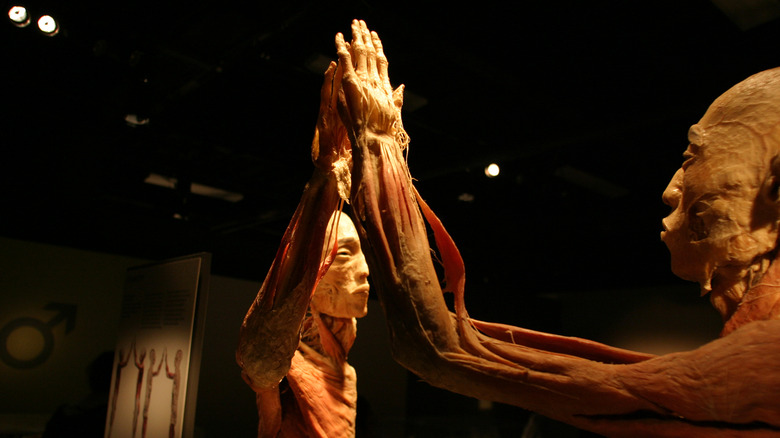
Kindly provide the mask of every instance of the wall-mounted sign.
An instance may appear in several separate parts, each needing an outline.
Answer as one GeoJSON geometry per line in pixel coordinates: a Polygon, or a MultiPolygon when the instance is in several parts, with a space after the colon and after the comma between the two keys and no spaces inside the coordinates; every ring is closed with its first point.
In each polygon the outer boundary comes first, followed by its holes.
{"type": "Polygon", "coordinates": [[[43,364],[50,356],[54,349],[54,339],[53,328],[63,322],[65,323],[65,334],[71,333],[75,325],[77,306],[72,304],[58,303],[49,303],[43,308],[57,313],[46,321],[30,317],[22,317],[11,321],[0,328],[0,360],[11,367],[19,369],[31,369],[43,364]],[[25,338],[17,334],[26,329],[34,331],[43,340],[39,348],[35,348],[31,354],[19,348],[14,348],[14,344],[21,344],[26,348],[29,344],[25,338]],[[20,338],[14,342],[16,337],[20,338]]]}

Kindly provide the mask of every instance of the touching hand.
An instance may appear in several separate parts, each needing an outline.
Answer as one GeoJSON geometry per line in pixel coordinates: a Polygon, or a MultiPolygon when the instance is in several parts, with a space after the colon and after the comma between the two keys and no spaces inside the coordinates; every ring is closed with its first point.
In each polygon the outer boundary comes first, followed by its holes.
{"type": "Polygon", "coordinates": [[[333,176],[337,182],[339,194],[342,199],[348,199],[351,186],[350,170],[352,161],[351,148],[346,129],[339,116],[337,108],[338,93],[341,87],[342,72],[340,67],[335,62],[331,62],[325,73],[321,93],[320,105],[311,152],[314,165],[324,173],[333,176]]]}
{"type": "Polygon", "coordinates": [[[393,91],[388,74],[388,62],[383,50],[382,44],[376,32],[369,32],[365,22],[361,20],[354,20],[352,24],[352,44],[346,43],[341,33],[336,35],[336,45],[340,66],[343,70],[341,104],[339,108],[343,123],[355,139],[365,134],[386,135],[406,138],[401,123],[401,109],[403,101],[403,84],[393,91]]]}

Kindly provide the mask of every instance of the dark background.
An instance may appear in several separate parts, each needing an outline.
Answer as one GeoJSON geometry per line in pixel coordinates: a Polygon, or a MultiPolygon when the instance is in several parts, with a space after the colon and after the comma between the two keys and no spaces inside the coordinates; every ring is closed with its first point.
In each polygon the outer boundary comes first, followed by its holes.
{"type": "MultiPolygon", "coordinates": [[[[215,273],[250,279],[262,279],[311,170],[309,147],[316,115],[323,59],[336,59],[332,36],[340,30],[349,36],[351,18],[365,18],[384,40],[394,86],[404,82],[409,93],[403,121],[412,140],[409,162],[421,192],[449,228],[465,257],[470,289],[511,290],[502,301],[546,290],[574,290],[669,282],[668,255],[658,237],[661,219],[668,211],[659,197],[681,160],[688,130],[717,95],[752,73],[779,65],[777,3],[771,2],[745,25],[709,0],[643,2],[595,1],[450,3],[351,1],[337,2],[148,2],[29,2],[34,16],[48,10],[63,23],[61,34],[45,38],[32,25],[21,30],[8,23],[1,28],[5,85],[3,94],[0,234],[4,236],[155,259],[202,251],[213,252],[215,273]],[[243,194],[241,202],[232,203],[187,193],[187,181],[243,194]],[[180,190],[166,189],[143,182],[150,173],[177,178],[180,190]],[[488,180],[482,170],[491,161],[501,165],[501,176],[488,180]],[[150,122],[133,128],[124,120],[129,113],[150,122]]],[[[740,6],[736,2],[723,2],[724,8],[740,6]]]]}
{"type": "MultiPolygon", "coordinates": [[[[408,163],[420,191],[458,243],[467,266],[467,303],[472,316],[560,332],[575,306],[620,313],[619,290],[684,290],[694,298],[696,285],[684,285],[670,273],[668,252],[659,238],[660,220],[669,212],[660,195],[680,163],[688,129],[719,94],[751,74],[780,65],[780,6],[777,1],[708,0],[508,2],[486,1],[461,4],[419,1],[265,2],[90,2],[26,2],[35,17],[49,12],[63,23],[59,36],[45,37],[33,27],[0,26],[4,81],[0,178],[0,236],[158,261],[201,251],[212,252],[214,274],[261,282],[312,169],[309,153],[324,67],[335,56],[334,33],[349,33],[352,18],[363,18],[383,39],[393,85],[407,85],[404,124],[412,140],[408,163]],[[244,195],[237,203],[189,193],[190,181],[244,195]],[[144,183],[150,173],[178,179],[174,190],[144,183]],[[497,178],[486,178],[482,169],[493,161],[503,170],[497,178]],[[125,121],[129,113],[149,123],[138,126],[125,121]]],[[[465,401],[436,394],[411,377],[408,407],[435,415],[465,401]]],[[[609,329],[579,316],[594,332],[574,334],[586,337],[609,329]]]]}

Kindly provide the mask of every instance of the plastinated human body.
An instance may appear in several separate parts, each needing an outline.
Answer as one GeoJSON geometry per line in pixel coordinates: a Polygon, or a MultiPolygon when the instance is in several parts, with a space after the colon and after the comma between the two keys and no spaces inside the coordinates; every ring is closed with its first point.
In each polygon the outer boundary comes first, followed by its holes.
{"type": "Polygon", "coordinates": [[[356,226],[363,242],[377,294],[386,313],[394,356],[401,364],[435,386],[477,398],[516,405],[573,425],[609,436],[695,437],[774,436],[780,434],[780,347],[780,322],[777,309],[780,280],[776,255],[780,207],[778,203],[780,142],[780,68],[760,73],[735,86],[714,102],[700,122],[691,129],[687,161],[674,177],[663,197],[675,211],[665,220],[663,238],[671,250],[673,271],[687,280],[698,280],[726,321],[722,337],[692,351],[656,356],[618,349],[582,339],[564,337],[470,319],[464,304],[465,270],[457,249],[441,223],[416,192],[402,152],[408,142],[401,120],[402,88],[392,89],[380,39],[361,22],[352,24],[352,42],[347,44],[339,33],[335,44],[343,72],[341,114],[352,145],[353,158],[351,199],[356,226]],[[430,224],[444,269],[445,290],[435,272],[423,217],[430,224]],[[455,293],[454,314],[448,310],[441,292],[455,293]]]}
{"type": "Polygon", "coordinates": [[[325,74],[319,118],[312,148],[315,170],[288,228],[273,264],[242,325],[237,357],[244,379],[255,392],[259,416],[258,437],[354,437],[357,403],[356,372],[347,362],[347,355],[356,337],[356,318],[366,315],[369,288],[367,278],[369,272],[356,230],[349,217],[339,211],[342,195],[345,199],[349,191],[350,150],[345,131],[336,111],[336,93],[341,74],[333,62],[325,74]]]}

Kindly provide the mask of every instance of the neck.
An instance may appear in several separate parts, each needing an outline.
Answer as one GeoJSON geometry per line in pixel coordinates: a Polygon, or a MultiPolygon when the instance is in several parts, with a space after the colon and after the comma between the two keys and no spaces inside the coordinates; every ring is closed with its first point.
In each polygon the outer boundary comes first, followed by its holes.
{"type": "Polygon", "coordinates": [[[780,318],[775,304],[780,302],[780,263],[777,259],[777,255],[773,252],[759,259],[747,268],[733,271],[730,276],[731,282],[723,281],[723,288],[713,288],[712,302],[722,315],[725,325],[721,335],[725,335],[751,321],[780,318]]]}
{"type": "Polygon", "coordinates": [[[747,267],[741,266],[728,266],[719,268],[713,277],[711,282],[712,288],[710,295],[710,301],[713,306],[720,314],[724,322],[728,320],[736,310],[743,298],[746,292],[761,278],[766,271],[769,265],[768,260],[762,258],[761,260],[747,267]]]}
{"type": "Polygon", "coordinates": [[[301,341],[314,349],[321,354],[334,360],[344,361],[356,338],[356,318],[344,318],[336,317],[312,311],[306,318],[303,325],[303,330],[301,341]]]}

